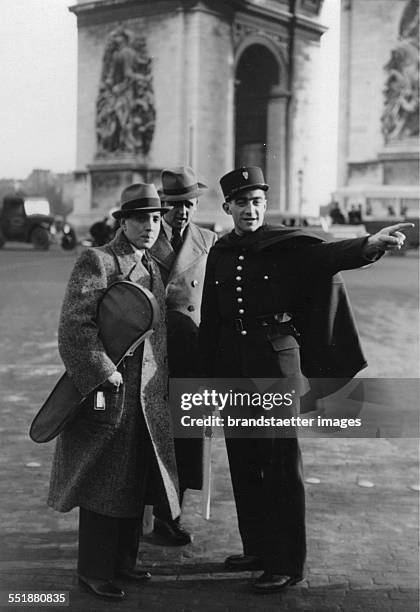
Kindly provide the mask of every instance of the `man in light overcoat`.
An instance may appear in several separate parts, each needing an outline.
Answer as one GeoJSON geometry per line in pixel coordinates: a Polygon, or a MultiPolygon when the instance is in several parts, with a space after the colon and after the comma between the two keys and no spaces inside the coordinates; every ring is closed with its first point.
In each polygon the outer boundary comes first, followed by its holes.
{"type": "MultiPolygon", "coordinates": [[[[159,236],[150,252],[159,267],[165,288],[168,323],[168,353],[170,378],[189,378],[198,376],[198,328],[200,321],[200,310],[206,263],[209,250],[218,239],[215,232],[200,227],[191,221],[198,204],[198,198],[207,187],[198,181],[192,168],[181,166],[162,170],[162,184],[161,199],[170,209],[163,217],[159,236]]],[[[186,488],[195,489],[202,489],[202,439],[175,439],[175,448],[180,488],[180,504],[186,488]]],[[[179,518],[172,520],[159,505],[154,509],[155,519],[154,531],[169,544],[182,545],[191,542],[191,536],[182,525],[179,518]]]]}
{"type": "Polygon", "coordinates": [[[80,506],[78,574],[81,587],[93,594],[108,599],[122,599],[125,595],[113,580],[142,580],[150,578],[150,574],[136,566],[141,520],[146,499],[158,499],[172,518],[180,514],[178,486],[171,417],[167,403],[168,376],[164,289],[157,266],[147,252],[158,236],[163,208],[154,185],[134,184],[124,190],[121,197],[121,208],[113,214],[122,224],[114,239],[104,247],[87,249],[77,261],[68,284],[62,309],[59,330],[59,350],[69,376],[82,395],[88,397],[76,419],[61,433],[57,441],[53,463],[48,504],[56,510],[64,512],[80,506]],[[159,306],[160,316],[153,332],[118,369],[105,352],[95,320],[99,300],[111,283],[122,278],[137,283],[153,293],[159,306]],[[94,404],[95,392],[102,385],[110,387],[111,391],[104,391],[105,407],[94,404]]]}

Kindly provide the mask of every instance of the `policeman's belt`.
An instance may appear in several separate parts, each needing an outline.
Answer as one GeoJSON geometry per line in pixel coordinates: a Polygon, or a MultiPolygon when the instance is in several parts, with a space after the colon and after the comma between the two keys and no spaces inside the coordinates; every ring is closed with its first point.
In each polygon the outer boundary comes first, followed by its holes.
{"type": "Polygon", "coordinates": [[[252,330],[264,328],[274,325],[279,325],[284,326],[284,333],[292,335],[296,335],[296,331],[294,327],[291,323],[291,317],[289,313],[285,312],[281,312],[277,313],[273,313],[262,315],[228,319],[223,320],[222,325],[240,332],[244,330],[252,330]]]}

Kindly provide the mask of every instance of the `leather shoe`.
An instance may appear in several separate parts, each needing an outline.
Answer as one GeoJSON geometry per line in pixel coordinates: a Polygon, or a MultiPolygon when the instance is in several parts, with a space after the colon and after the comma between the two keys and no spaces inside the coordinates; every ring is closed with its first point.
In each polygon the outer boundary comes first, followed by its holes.
{"type": "Polygon", "coordinates": [[[262,560],[258,556],[250,555],[238,555],[230,555],[225,561],[225,567],[226,569],[239,572],[244,571],[254,571],[263,569],[262,560]]]}
{"type": "Polygon", "coordinates": [[[302,576],[296,576],[280,575],[265,571],[262,575],[253,582],[252,587],[256,592],[263,593],[267,593],[280,591],[289,586],[295,585],[303,579],[302,576]]]}
{"type": "Polygon", "coordinates": [[[165,521],[155,517],[154,524],[154,534],[165,541],[166,544],[176,546],[180,546],[192,543],[192,536],[182,525],[179,518],[169,521],[165,521]]]}
{"type": "Polygon", "coordinates": [[[111,600],[123,600],[126,596],[125,592],[117,587],[110,581],[100,580],[102,579],[87,578],[79,575],[79,586],[85,591],[102,599],[111,600]]]}
{"type": "Polygon", "coordinates": [[[145,570],[138,568],[133,568],[129,569],[120,570],[116,573],[116,577],[124,580],[133,581],[149,581],[152,577],[151,573],[145,570]]]}

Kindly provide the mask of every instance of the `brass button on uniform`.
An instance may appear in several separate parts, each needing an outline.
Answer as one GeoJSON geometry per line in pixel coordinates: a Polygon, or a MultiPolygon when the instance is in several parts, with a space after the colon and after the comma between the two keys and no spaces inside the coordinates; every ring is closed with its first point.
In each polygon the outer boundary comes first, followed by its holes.
{"type": "Polygon", "coordinates": [[[240,265],[238,265],[236,269],[238,271],[242,271],[243,267],[240,265]]]}
{"type": "Polygon", "coordinates": [[[245,336],[246,334],[247,336],[247,331],[246,330],[242,330],[241,333],[241,335],[245,336]]]}
{"type": "Polygon", "coordinates": [[[241,281],[242,279],[242,277],[241,276],[237,276],[236,279],[236,281],[241,281]]]}
{"type": "Polygon", "coordinates": [[[193,287],[197,287],[199,283],[197,280],[193,280],[191,283],[192,288],[193,287]]]}
{"type": "Polygon", "coordinates": [[[242,255],[239,255],[238,259],[241,261],[242,261],[246,258],[242,255]]]}
{"type": "Polygon", "coordinates": [[[243,309],[239,309],[239,314],[244,314],[245,310],[243,309]]]}
{"type": "Polygon", "coordinates": [[[242,292],[242,287],[238,286],[237,288],[236,286],[236,291],[238,292],[242,292]]]}
{"type": "Polygon", "coordinates": [[[264,280],[268,280],[269,276],[268,278],[268,275],[264,275],[264,280]]]}
{"type": "Polygon", "coordinates": [[[195,308],[193,305],[189,305],[187,308],[187,310],[190,312],[192,312],[196,309],[195,308]]]}
{"type": "Polygon", "coordinates": [[[219,281],[215,281],[215,285],[218,285],[219,283],[219,281]]]}
{"type": "Polygon", "coordinates": [[[243,302],[243,298],[239,297],[238,296],[237,301],[238,303],[242,303],[243,302]]]}

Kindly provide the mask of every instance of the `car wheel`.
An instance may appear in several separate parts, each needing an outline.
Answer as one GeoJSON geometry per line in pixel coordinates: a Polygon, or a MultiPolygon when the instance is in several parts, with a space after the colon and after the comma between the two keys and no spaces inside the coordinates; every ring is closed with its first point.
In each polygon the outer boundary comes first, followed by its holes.
{"type": "Polygon", "coordinates": [[[32,230],[31,236],[31,241],[35,249],[40,250],[48,250],[50,245],[50,236],[49,231],[41,227],[37,227],[32,230]]]}

